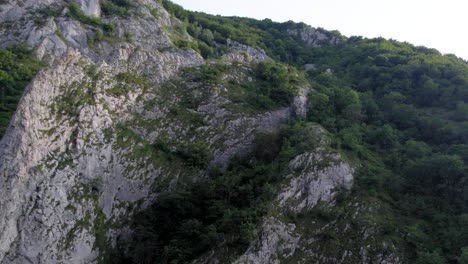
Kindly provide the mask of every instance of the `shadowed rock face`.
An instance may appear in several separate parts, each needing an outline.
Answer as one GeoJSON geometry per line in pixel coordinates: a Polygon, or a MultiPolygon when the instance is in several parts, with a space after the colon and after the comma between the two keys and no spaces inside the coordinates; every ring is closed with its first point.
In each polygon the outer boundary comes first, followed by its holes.
{"type": "Polygon", "coordinates": [[[330,44],[335,45],[339,43],[342,39],[338,37],[326,34],[319,30],[309,26],[305,26],[301,28],[289,29],[287,31],[289,34],[298,38],[305,43],[313,47],[321,47],[319,46],[330,44]]]}

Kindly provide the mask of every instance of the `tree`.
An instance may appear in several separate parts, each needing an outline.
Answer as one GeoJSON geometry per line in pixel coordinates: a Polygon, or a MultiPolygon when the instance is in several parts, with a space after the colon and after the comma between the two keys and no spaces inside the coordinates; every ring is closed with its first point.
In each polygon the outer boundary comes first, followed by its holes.
{"type": "Polygon", "coordinates": [[[210,45],[213,44],[214,40],[214,36],[211,30],[207,29],[203,29],[203,30],[200,36],[200,39],[210,45]]]}
{"type": "Polygon", "coordinates": [[[460,264],[468,264],[468,247],[463,247],[461,251],[462,251],[461,255],[457,258],[457,263],[460,264]]]}

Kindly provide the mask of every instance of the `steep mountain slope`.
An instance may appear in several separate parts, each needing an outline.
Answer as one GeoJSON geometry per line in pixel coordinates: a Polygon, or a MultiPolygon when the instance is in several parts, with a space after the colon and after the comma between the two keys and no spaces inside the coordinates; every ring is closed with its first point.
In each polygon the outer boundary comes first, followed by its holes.
{"type": "MultiPolygon", "coordinates": [[[[113,240],[125,229],[124,221],[128,216],[151,203],[160,191],[185,181],[192,181],[204,176],[205,166],[226,166],[233,155],[243,155],[250,151],[255,133],[275,130],[279,123],[287,121],[294,112],[288,105],[289,99],[280,104],[264,96],[265,105],[248,107],[231,101],[223,83],[255,83],[255,63],[268,58],[263,52],[242,45],[232,44],[222,61],[226,66],[226,72],[213,77],[212,82],[223,79],[222,83],[206,83],[208,77],[201,75],[201,82],[186,83],[191,77],[172,79],[184,67],[202,64],[203,58],[191,49],[181,50],[174,47],[172,41],[190,41],[190,36],[178,27],[182,26],[178,20],[171,18],[157,2],[147,1],[120,4],[110,1],[107,5],[120,11],[115,15],[100,17],[100,5],[91,1],[65,2],[27,1],[2,4],[2,46],[25,42],[36,49],[37,56],[51,65],[42,70],[28,86],[1,144],[2,195],[1,200],[1,258],[4,263],[52,263],[59,262],[86,263],[107,261],[113,240]],[[232,60],[241,60],[232,65],[232,60]]],[[[201,74],[210,74],[215,65],[201,68],[201,74]]],[[[300,81],[289,88],[303,89],[300,81]]],[[[239,87],[242,96],[244,87],[239,87]]]]}
{"type": "MultiPolygon", "coordinates": [[[[37,49],[38,56],[49,61],[50,66],[39,73],[28,87],[1,145],[2,196],[1,203],[1,257],[5,263],[46,262],[88,262],[95,259],[100,248],[106,240],[103,228],[107,218],[118,214],[117,204],[135,201],[147,196],[149,185],[144,184],[142,179],[125,178],[123,174],[132,161],[119,161],[126,158],[105,139],[105,131],[129,119],[136,108],[143,103],[140,99],[147,80],[138,76],[144,72],[150,72],[154,83],[161,82],[174,74],[180,67],[202,63],[202,57],[191,51],[173,51],[159,52],[158,49],[172,46],[163,28],[164,23],[171,23],[169,16],[161,9],[161,19],[156,21],[147,9],[141,7],[140,19],[124,20],[116,18],[116,29],[112,36],[106,36],[113,45],[106,42],[96,43],[93,48],[90,41],[98,35],[104,22],[99,22],[98,26],[81,23],[68,15],[54,17],[42,14],[36,9],[49,10],[46,8],[72,9],[75,4],[63,2],[42,2],[32,1],[24,3],[10,3],[2,8],[2,40],[6,45],[12,41],[26,42],[37,49]],[[120,42],[119,34],[124,35],[123,27],[133,27],[134,44],[120,42]],[[119,84],[126,90],[120,96],[108,91],[119,84]],[[24,15],[22,19],[8,26],[8,20],[20,14],[24,15]],[[33,16],[42,15],[45,22],[36,25],[33,16]],[[155,35],[153,39],[142,38],[141,33],[155,35]],[[103,239],[99,245],[98,234],[103,239]],[[102,182],[102,187],[94,186],[102,182]]],[[[148,168],[148,181],[160,172],[154,168],[148,168]]],[[[160,8],[156,3],[148,2],[155,9],[160,8]]],[[[85,15],[78,13],[80,19],[85,15]]],[[[140,174],[135,172],[132,177],[140,174]]]]}
{"type": "MultiPolygon", "coordinates": [[[[25,43],[35,49],[35,54],[45,65],[27,87],[0,145],[0,263],[404,263],[408,262],[427,263],[465,263],[468,243],[466,228],[467,198],[466,138],[467,64],[457,58],[441,55],[432,50],[380,39],[345,38],[340,34],[289,22],[284,24],[240,18],[226,18],[188,12],[168,1],[133,0],[22,1],[0,2],[0,47],[25,43]],[[441,242],[430,242],[431,235],[441,242]]],[[[26,61],[34,74],[38,67],[33,59],[26,61]]]]}

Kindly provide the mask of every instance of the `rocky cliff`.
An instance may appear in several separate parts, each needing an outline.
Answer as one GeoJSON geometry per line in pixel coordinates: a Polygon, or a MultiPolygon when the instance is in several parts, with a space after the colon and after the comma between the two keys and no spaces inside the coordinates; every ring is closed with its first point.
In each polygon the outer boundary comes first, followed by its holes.
{"type": "MultiPolygon", "coordinates": [[[[36,49],[37,57],[49,63],[28,86],[0,146],[0,263],[92,263],[105,262],[105,257],[119,235],[129,230],[124,221],[156,200],[160,191],[174,188],[179,180],[189,177],[185,168],[176,166],[153,150],[155,144],[165,143],[169,149],[180,148],[190,149],[191,144],[201,142],[207,146],[211,157],[207,166],[226,167],[233,156],[246,155],[252,148],[257,134],[277,131],[281,124],[306,115],[308,84],[301,84],[293,104],[260,111],[251,111],[230,97],[229,83],[247,83],[255,81],[254,66],[262,61],[271,60],[264,51],[234,42],[226,43],[226,53],[217,60],[206,60],[191,48],[180,49],[175,45],[178,38],[190,41],[192,37],[182,30],[182,22],[167,13],[159,1],[141,0],[133,2],[126,16],[104,14],[99,0],[52,1],[12,0],[7,3],[0,1],[0,47],[24,42],[36,49]],[[217,68],[220,63],[230,68],[219,76],[220,82],[208,83],[193,78],[192,74],[205,66],[217,68]]],[[[235,263],[303,263],[328,259],[330,263],[344,263],[353,254],[344,250],[331,261],[330,254],[317,251],[320,233],[335,222],[327,223],[290,222],[285,215],[309,211],[321,203],[332,204],[341,189],[350,189],[353,181],[353,167],[338,155],[327,148],[327,139],[320,139],[321,145],[297,156],[289,162],[289,168],[280,192],[274,200],[274,209],[266,215],[257,236],[248,249],[235,263]]],[[[338,42],[323,34],[309,29],[289,32],[312,45],[338,42]]],[[[373,259],[366,257],[373,248],[360,248],[362,254],[358,259],[363,263],[397,263],[399,258],[392,254],[373,259]]],[[[205,167],[189,171],[194,181],[205,177],[205,167]]],[[[218,258],[215,250],[199,262],[213,262],[218,258]]],[[[310,129],[313,136],[321,137],[325,132],[318,126],[310,129]]]]}
{"type": "MultiPolygon", "coordinates": [[[[163,52],[157,50],[172,45],[163,27],[172,25],[171,19],[158,4],[150,1],[144,4],[162,13],[157,21],[142,4],[139,4],[140,19],[116,20],[115,44],[102,42],[90,47],[90,40],[98,31],[68,16],[69,3],[54,1],[17,1],[2,6],[2,45],[24,42],[37,49],[38,56],[50,62],[50,66],[42,71],[28,87],[0,147],[1,187],[1,233],[0,258],[5,263],[94,263],[99,255],[98,228],[107,228],[109,218],[116,221],[126,203],[131,204],[150,196],[150,183],[161,174],[158,168],[147,168],[144,178],[136,168],[132,173],[125,173],[134,163],[126,158],[125,149],[116,148],[112,138],[106,138],[105,131],[132,119],[132,115],[141,110],[145,95],[141,86],[131,82],[115,80],[117,75],[125,73],[141,76],[146,73],[153,90],[183,67],[203,63],[202,58],[193,51],[170,50],[163,52]],[[110,91],[118,85],[125,85],[129,90],[117,96],[110,91]],[[132,43],[121,42],[120,38],[126,31],[133,35],[132,43]],[[57,16],[43,15],[40,10],[57,10],[57,16]],[[34,17],[42,16],[43,23],[35,24],[34,17]],[[149,39],[141,34],[150,34],[153,38],[149,39]]],[[[81,1],[77,3],[86,15],[99,16],[99,5],[94,1],[81,1]]]]}

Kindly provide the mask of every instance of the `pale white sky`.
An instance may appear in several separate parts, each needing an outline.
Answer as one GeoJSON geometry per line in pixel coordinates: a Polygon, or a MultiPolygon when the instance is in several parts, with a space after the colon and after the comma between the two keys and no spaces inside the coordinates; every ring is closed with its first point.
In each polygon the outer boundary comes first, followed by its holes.
{"type": "Polygon", "coordinates": [[[259,19],[269,18],[274,21],[281,22],[292,20],[296,22],[304,22],[314,27],[321,27],[328,30],[338,30],[345,36],[359,35],[370,38],[381,36],[437,49],[443,53],[452,53],[468,61],[468,0],[463,0],[172,0],[176,3],[189,10],[200,11],[216,15],[249,17],[259,19]]]}

